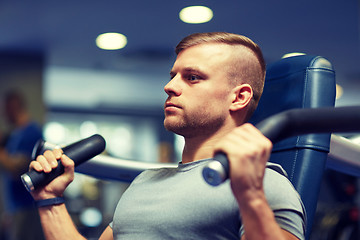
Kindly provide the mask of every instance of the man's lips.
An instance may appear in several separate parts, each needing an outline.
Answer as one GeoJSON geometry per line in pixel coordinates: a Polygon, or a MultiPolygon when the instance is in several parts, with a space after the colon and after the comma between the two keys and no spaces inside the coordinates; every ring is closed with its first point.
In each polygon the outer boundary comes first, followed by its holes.
{"type": "Polygon", "coordinates": [[[164,106],[164,109],[178,108],[182,108],[180,106],[175,104],[171,102],[166,102],[164,106]]]}

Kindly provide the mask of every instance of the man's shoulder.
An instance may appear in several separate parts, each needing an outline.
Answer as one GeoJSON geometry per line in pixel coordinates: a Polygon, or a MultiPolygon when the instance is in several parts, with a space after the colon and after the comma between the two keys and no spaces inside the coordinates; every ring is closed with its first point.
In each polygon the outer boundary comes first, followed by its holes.
{"type": "Polygon", "coordinates": [[[153,180],[161,180],[161,179],[169,177],[169,176],[174,174],[176,172],[176,168],[151,168],[153,169],[148,169],[142,172],[135,178],[133,182],[136,183],[153,180]]]}

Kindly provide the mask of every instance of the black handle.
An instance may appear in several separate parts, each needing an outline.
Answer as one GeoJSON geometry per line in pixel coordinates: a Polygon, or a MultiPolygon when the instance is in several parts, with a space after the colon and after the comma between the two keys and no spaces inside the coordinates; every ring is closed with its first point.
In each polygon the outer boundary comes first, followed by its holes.
{"type": "MultiPolygon", "coordinates": [[[[92,136],[79,141],[69,145],[63,148],[63,153],[73,160],[76,166],[94,157],[104,151],[106,144],[105,139],[100,135],[96,134],[92,136]]],[[[39,172],[33,170],[26,173],[21,176],[22,181],[24,185],[28,191],[32,191],[49,183],[58,176],[64,172],[64,168],[60,161],[58,161],[58,168],[54,169],[49,173],[39,172]]],[[[50,149],[45,141],[40,141],[35,145],[33,153],[33,158],[40,154],[42,154],[45,150],[50,149]]]]}
{"type": "MultiPolygon", "coordinates": [[[[348,132],[360,131],[360,106],[351,106],[353,107],[324,108],[302,109],[294,109],[282,112],[272,116],[256,124],[256,126],[263,134],[266,137],[274,143],[292,136],[314,133],[348,132]]],[[[214,160],[204,167],[203,172],[203,176],[206,182],[211,185],[216,186],[225,181],[229,176],[229,162],[225,154],[220,152],[214,156],[214,160]]]]}

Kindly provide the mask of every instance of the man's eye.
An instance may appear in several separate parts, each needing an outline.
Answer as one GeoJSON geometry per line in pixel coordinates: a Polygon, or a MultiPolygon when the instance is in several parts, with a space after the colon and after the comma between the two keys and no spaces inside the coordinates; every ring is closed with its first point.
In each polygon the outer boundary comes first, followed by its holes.
{"type": "Polygon", "coordinates": [[[193,81],[201,79],[201,77],[197,75],[189,75],[188,78],[188,80],[193,81]]]}

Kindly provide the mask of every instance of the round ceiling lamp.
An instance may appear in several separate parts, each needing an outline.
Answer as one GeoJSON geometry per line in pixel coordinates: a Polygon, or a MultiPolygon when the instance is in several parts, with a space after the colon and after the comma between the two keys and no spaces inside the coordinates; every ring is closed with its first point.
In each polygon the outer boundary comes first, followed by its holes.
{"type": "Polygon", "coordinates": [[[193,24],[197,24],[209,22],[213,17],[213,11],[209,8],[205,6],[188,6],[190,7],[183,8],[179,13],[179,17],[183,22],[193,24]]]}
{"type": "Polygon", "coordinates": [[[127,39],[125,35],[118,33],[112,32],[108,32],[110,33],[104,33],[99,35],[96,39],[96,45],[100,48],[106,50],[116,50],[121,49],[125,47],[127,43],[127,39]]]}

